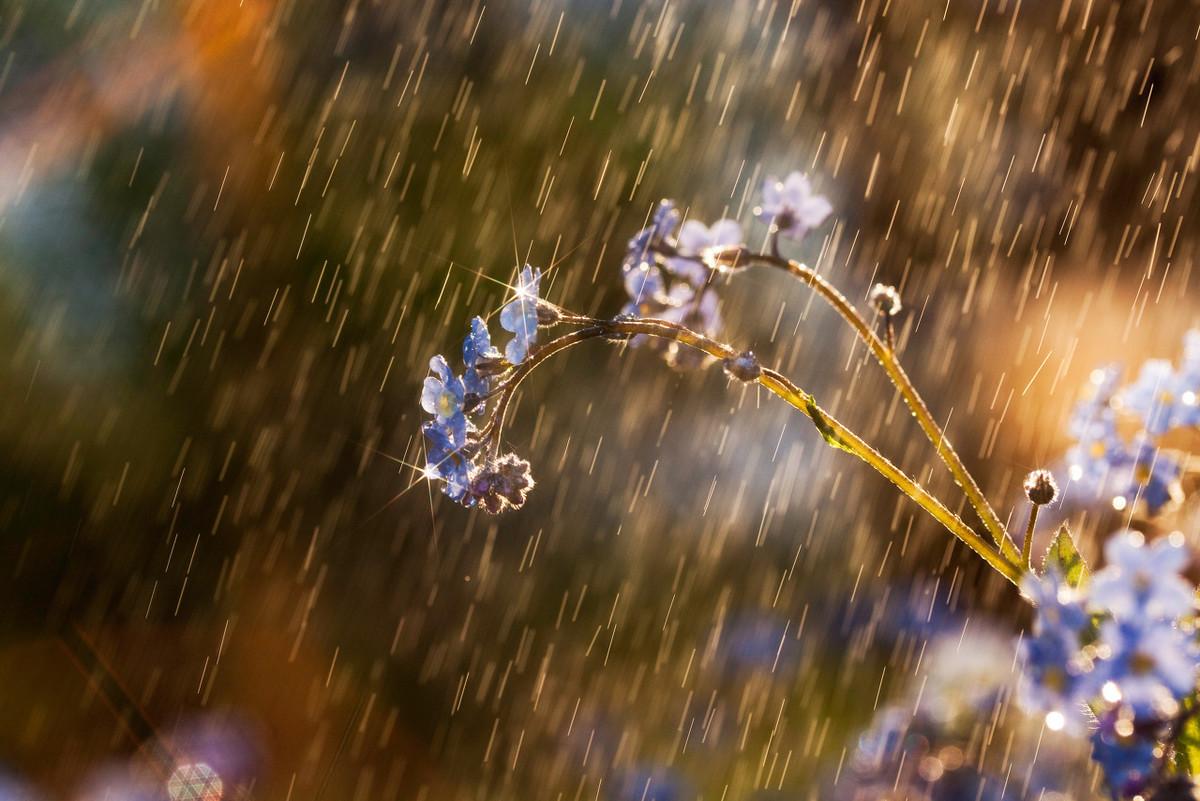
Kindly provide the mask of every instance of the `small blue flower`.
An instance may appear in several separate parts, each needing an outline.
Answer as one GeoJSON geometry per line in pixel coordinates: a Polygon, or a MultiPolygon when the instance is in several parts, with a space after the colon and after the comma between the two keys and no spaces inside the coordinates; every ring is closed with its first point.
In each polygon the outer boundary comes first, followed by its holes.
{"type": "Polygon", "coordinates": [[[1154,517],[1174,496],[1176,487],[1182,468],[1173,458],[1161,452],[1147,439],[1141,438],[1134,445],[1126,480],[1126,487],[1116,496],[1130,502],[1140,498],[1146,505],[1148,514],[1154,517]]]}
{"type": "Polygon", "coordinates": [[[513,365],[522,363],[527,356],[530,348],[537,340],[539,289],[541,271],[526,265],[520,273],[515,290],[515,297],[502,308],[500,315],[500,324],[503,329],[512,333],[514,337],[506,346],[506,357],[513,365]]]}
{"type": "Polygon", "coordinates": [[[1191,559],[1181,542],[1167,536],[1147,546],[1142,535],[1133,531],[1122,531],[1110,538],[1105,546],[1106,567],[1094,575],[1090,587],[1090,597],[1093,607],[1110,613],[1119,620],[1137,618],[1176,619],[1194,610],[1194,589],[1179,575],[1191,559]]]}
{"type": "Polygon", "coordinates": [[[680,216],[672,200],[663,199],[651,216],[650,224],[629,240],[624,263],[625,268],[634,267],[648,261],[653,261],[652,249],[662,242],[673,233],[679,222],[680,216]]]}
{"type": "Polygon", "coordinates": [[[1023,668],[1018,685],[1018,695],[1021,706],[1029,713],[1044,715],[1048,727],[1055,730],[1079,731],[1086,719],[1086,691],[1091,689],[1083,669],[1085,661],[1081,659],[1077,643],[1074,647],[1061,637],[1050,634],[1039,634],[1022,641],[1021,656],[1023,668]]]}
{"type": "Polygon", "coordinates": [[[1144,502],[1149,515],[1154,516],[1169,502],[1174,499],[1181,468],[1173,458],[1162,452],[1144,435],[1129,446],[1119,437],[1113,420],[1105,414],[1094,420],[1086,436],[1069,449],[1066,455],[1067,473],[1076,491],[1091,499],[1109,501],[1119,511],[1138,501],[1144,502]]]}
{"type": "Polygon", "coordinates": [[[1029,573],[1022,582],[1022,592],[1036,607],[1034,635],[1022,642],[1023,671],[1019,685],[1019,695],[1022,706],[1028,711],[1046,715],[1047,724],[1053,729],[1078,730],[1084,721],[1084,703],[1090,686],[1086,681],[1086,661],[1081,654],[1081,634],[1089,625],[1089,617],[1076,591],[1064,582],[1057,571],[1051,570],[1041,579],[1029,573]]]}
{"type": "Polygon", "coordinates": [[[720,331],[721,321],[717,293],[710,289],[704,291],[698,296],[682,287],[671,293],[673,303],[659,315],[663,319],[678,323],[707,336],[714,336],[720,331]]]}
{"type": "Polygon", "coordinates": [[[492,345],[487,325],[481,317],[476,316],[471,320],[468,334],[463,343],[462,353],[465,370],[463,380],[466,391],[479,396],[485,396],[490,389],[490,380],[488,376],[480,374],[477,368],[481,359],[499,360],[503,355],[492,345]]]}
{"type": "Polygon", "coordinates": [[[826,198],[814,192],[807,177],[799,172],[792,172],[782,181],[769,177],[763,184],[761,206],[754,211],[757,217],[775,226],[780,234],[795,239],[800,239],[811,229],[821,224],[832,211],[832,206],[826,198]]]}
{"type": "Polygon", "coordinates": [[[1068,432],[1073,438],[1081,440],[1096,435],[1096,425],[1115,428],[1115,414],[1110,405],[1116,393],[1123,371],[1119,365],[1111,364],[1092,371],[1079,403],[1074,408],[1068,426],[1068,432]]]}
{"type": "Polygon", "coordinates": [[[1085,424],[1080,422],[1073,427],[1079,440],[1068,450],[1066,457],[1068,477],[1084,491],[1098,491],[1113,467],[1127,462],[1129,458],[1128,448],[1117,432],[1115,419],[1110,412],[1093,418],[1085,424]]]}
{"type": "Polygon", "coordinates": [[[421,402],[422,408],[427,412],[434,415],[438,423],[446,429],[455,444],[460,445],[465,442],[468,425],[463,409],[465,388],[461,379],[453,375],[445,358],[438,354],[430,360],[430,370],[435,374],[424,380],[421,402]]]}
{"type": "Polygon", "coordinates": [[[1129,722],[1121,719],[1115,711],[1105,715],[1100,721],[1100,725],[1092,734],[1092,757],[1101,767],[1114,799],[1130,798],[1145,789],[1152,775],[1156,758],[1156,744],[1152,739],[1135,735],[1131,732],[1123,736],[1118,733],[1118,727],[1129,722]]]}
{"type": "Polygon", "coordinates": [[[1079,439],[1066,453],[1067,475],[1078,491],[1097,497],[1103,494],[1113,468],[1130,462],[1128,448],[1117,432],[1115,418],[1110,411],[1093,418],[1085,424],[1081,420],[1073,427],[1079,439]]]}
{"type": "Polygon", "coordinates": [[[1123,620],[1106,620],[1100,628],[1100,643],[1106,655],[1097,662],[1092,677],[1093,684],[1107,701],[1115,697],[1128,706],[1139,717],[1154,717],[1173,713],[1176,703],[1194,690],[1200,661],[1200,652],[1190,636],[1168,621],[1136,617],[1123,620]],[[1116,687],[1117,694],[1112,693],[1111,687],[1116,687]]]}
{"type": "Polygon", "coordinates": [[[1174,427],[1180,416],[1183,392],[1180,379],[1169,360],[1153,359],[1145,362],[1136,380],[1125,389],[1119,397],[1123,408],[1137,415],[1142,421],[1145,431],[1152,435],[1160,435],[1174,427]]]}
{"type": "Polygon", "coordinates": [[[664,282],[659,268],[653,264],[646,262],[640,262],[635,264],[627,263],[623,267],[625,288],[633,304],[638,305],[644,303],[659,303],[665,292],[664,282]]]}
{"type": "Polygon", "coordinates": [[[1089,624],[1089,617],[1078,591],[1065,582],[1057,570],[1052,568],[1040,577],[1028,573],[1021,582],[1021,592],[1034,605],[1036,612],[1034,627],[1035,633],[1051,633],[1071,641],[1077,641],[1080,633],[1089,624]]]}
{"type": "Polygon", "coordinates": [[[668,271],[698,288],[707,282],[709,275],[709,269],[702,259],[707,249],[739,245],[744,241],[741,227],[735,220],[722,219],[709,226],[695,220],[687,220],[680,229],[677,240],[676,249],[679,255],[668,259],[666,263],[668,271]]]}
{"type": "Polygon", "coordinates": [[[431,479],[439,479],[445,482],[443,492],[454,500],[468,504],[466,495],[469,484],[470,461],[460,449],[461,445],[455,443],[445,425],[434,420],[423,424],[422,431],[426,439],[426,460],[425,475],[431,479]]]}

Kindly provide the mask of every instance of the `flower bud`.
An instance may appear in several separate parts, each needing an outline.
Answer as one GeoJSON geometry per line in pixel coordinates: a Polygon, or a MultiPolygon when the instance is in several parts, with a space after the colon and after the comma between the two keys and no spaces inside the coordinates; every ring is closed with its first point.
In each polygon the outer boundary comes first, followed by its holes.
{"type": "Polygon", "coordinates": [[[498,514],[506,510],[520,508],[525,502],[529,491],[534,487],[535,483],[531,476],[529,463],[512,453],[508,453],[486,463],[471,476],[467,493],[482,508],[489,513],[498,514]]]}
{"type": "Polygon", "coordinates": [[[754,353],[750,351],[745,351],[735,357],[724,359],[723,364],[725,372],[732,377],[744,382],[752,382],[758,379],[762,371],[760,363],[754,353]]]}
{"type": "Polygon", "coordinates": [[[1038,506],[1046,505],[1054,501],[1058,493],[1058,487],[1051,473],[1046,470],[1036,470],[1029,473],[1026,478],[1023,486],[1028,499],[1034,504],[1038,506]]]}
{"type": "Polygon", "coordinates": [[[536,307],[537,321],[539,326],[547,326],[558,322],[560,318],[560,313],[557,308],[544,301],[539,301],[536,307]]]}
{"type": "MultiPolygon", "coordinates": [[[[621,342],[630,339],[633,335],[615,330],[610,330],[605,335],[606,338],[613,341],[621,342]]],[[[627,312],[623,312],[616,315],[612,318],[612,323],[620,323],[636,321],[640,319],[638,316],[627,312]]]]}
{"type": "Polygon", "coordinates": [[[901,297],[896,289],[892,286],[876,283],[869,293],[869,302],[882,314],[889,317],[897,315],[902,309],[901,297]]]}
{"type": "Polygon", "coordinates": [[[490,356],[482,356],[477,359],[474,368],[479,375],[483,377],[492,377],[502,373],[511,366],[503,357],[498,355],[494,357],[490,356]]]}

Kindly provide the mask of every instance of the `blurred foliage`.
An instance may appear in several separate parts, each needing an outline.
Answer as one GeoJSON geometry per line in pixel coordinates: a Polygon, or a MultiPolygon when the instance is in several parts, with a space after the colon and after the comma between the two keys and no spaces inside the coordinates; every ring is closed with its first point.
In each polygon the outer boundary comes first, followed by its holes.
{"type": "MultiPolygon", "coordinates": [[[[593,347],[540,372],[524,391],[510,435],[541,483],[524,512],[498,520],[450,507],[416,479],[419,383],[431,354],[456,350],[468,316],[496,310],[515,267],[527,260],[550,269],[549,297],[586,313],[619,308],[618,253],[660,196],[671,195],[704,220],[727,214],[747,221],[763,176],[801,167],[834,202],[837,218],[798,252],[856,298],[877,278],[900,284],[908,310],[899,333],[907,364],[1005,518],[1025,472],[1054,454],[1081,375],[1119,350],[1134,359],[1192,322],[1196,150],[1197,2],[917,2],[463,2],[11,3],[0,5],[0,336],[8,345],[0,362],[0,564],[11,566],[2,593],[4,704],[0,757],[50,794],[78,794],[88,772],[139,749],[55,643],[77,625],[166,739],[185,719],[230,708],[254,720],[265,752],[254,797],[576,798],[615,792],[638,766],[670,767],[706,798],[746,798],[754,788],[807,792],[905,673],[884,670],[922,650],[924,617],[981,607],[1011,617],[1012,594],[860,465],[829,451],[792,414],[711,374],[669,374],[650,356],[593,347]],[[779,664],[738,663],[734,623],[777,636],[779,664]]],[[[781,276],[752,272],[723,287],[731,341],[755,348],[947,499],[955,490],[862,353],[803,289],[781,276]]],[[[1094,551],[1095,519],[1081,530],[1080,550],[1094,551]]]]}

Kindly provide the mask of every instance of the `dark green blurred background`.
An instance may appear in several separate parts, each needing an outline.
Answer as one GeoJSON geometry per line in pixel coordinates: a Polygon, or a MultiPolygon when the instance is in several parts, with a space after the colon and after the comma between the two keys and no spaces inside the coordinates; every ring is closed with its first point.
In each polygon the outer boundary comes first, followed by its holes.
{"type": "MultiPolygon", "coordinates": [[[[609,315],[621,307],[620,252],[659,197],[672,196],[699,218],[738,217],[757,247],[766,232],[750,215],[763,177],[801,168],[834,203],[835,217],[790,253],[818,267],[857,302],[876,279],[902,286],[904,361],[1004,518],[1014,509],[1020,478],[1063,448],[1062,422],[1084,375],[1101,360],[1167,355],[1196,316],[1196,171],[1200,140],[1200,4],[1183,0],[937,0],[382,2],[11,0],[0,4],[0,723],[0,763],[48,797],[97,797],[104,766],[154,764],[129,707],[109,708],[95,680],[107,675],[166,743],[199,720],[231,721],[255,746],[236,792],[255,798],[606,798],[632,765],[670,766],[705,798],[746,798],[767,788],[807,799],[878,703],[907,685],[904,669],[931,609],[1011,626],[1015,595],[859,462],[827,450],[805,421],[773,399],[728,384],[719,371],[674,374],[651,354],[590,345],[545,368],[525,386],[508,437],[540,482],[526,509],[499,519],[455,507],[418,479],[419,386],[430,355],[456,352],[470,315],[494,312],[520,262],[549,268],[546,296],[568,308],[609,315]],[[728,651],[736,629],[755,658],[728,651]],[[82,640],[100,662],[78,664],[82,640]]],[[[916,428],[835,318],[786,276],[750,271],[721,288],[729,341],[778,366],[959,509],[960,500],[916,428]]]]}

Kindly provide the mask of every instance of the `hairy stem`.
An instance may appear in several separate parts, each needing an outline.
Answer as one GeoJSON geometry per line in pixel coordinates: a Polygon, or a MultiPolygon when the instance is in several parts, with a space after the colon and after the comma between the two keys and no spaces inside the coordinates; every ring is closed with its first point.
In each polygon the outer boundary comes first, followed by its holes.
{"type": "Polygon", "coordinates": [[[849,301],[831,284],[806,265],[782,257],[775,253],[760,254],[740,247],[720,250],[710,255],[720,265],[736,264],[742,267],[758,264],[786,270],[812,288],[844,319],[867,346],[898,390],[923,431],[965,494],[994,541],[1009,560],[1017,560],[1020,555],[1003,524],[975,481],[900,364],[893,347],[883,341],[849,301]]]}
{"type": "Polygon", "coordinates": [[[1021,563],[1025,571],[1032,572],[1032,546],[1036,523],[1040,507],[1040,504],[1032,504],[1024,539],[1022,543],[1021,556],[1021,563]]]}
{"type": "MultiPolygon", "coordinates": [[[[757,379],[757,383],[809,417],[828,444],[855,455],[872,467],[986,561],[994,569],[1013,583],[1019,582],[1021,572],[1016,562],[997,550],[928,491],[853,432],[816,404],[815,399],[777,371],[763,368],[757,379]]],[[[498,451],[502,426],[516,388],[529,374],[552,355],[581,342],[592,339],[643,335],[672,341],[699,350],[716,359],[730,359],[738,354],[733,348],[673,322],[652,319],[618,320],[608,321],[590,320],[587,327],[556,338],[537,347],[526,361],[517,366],[507,381],[495,413],[496,428],[493,446],[498,451]]]]}

